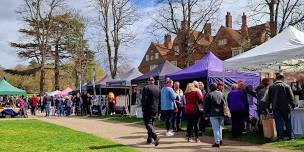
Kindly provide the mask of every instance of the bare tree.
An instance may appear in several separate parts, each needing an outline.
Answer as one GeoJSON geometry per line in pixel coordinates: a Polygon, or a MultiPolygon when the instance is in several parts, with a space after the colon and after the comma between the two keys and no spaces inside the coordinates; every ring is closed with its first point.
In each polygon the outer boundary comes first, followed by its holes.
{"type": "Polygon", "coordinates": [[[273,37],[282,31],[288,26],[290,25],[295,26],[299,26],[303,25],[304,21],[304,0],[252,0],[249,2],[249,6],[252,10],[252,12],[251,16],[257,21],[269,21],[270,25],[270,32],[271,37],[273,37]]]}
{"type": "MultiPolygon", "coordinates": [[[[183,55],[185,59],[185,67],[189,66],[190,58],[192,54],[196,51],[199,46],[197,43],[200,40],[205,36],[203,32],[204,28],[201,28],[208,23],[214,21],[222,3],[222,0],[157,0],[158,4],[160,4],[160,8],[158,11],[158,15],[154,18],[154,22],[152,26],[153,33],[162,33],[164,32],[172,34],[177,34],[182,32],[184,37],[183,40],[183,45],[184,53],[179,55],[183,55]],[[200,32],[197,36],[193,37],[191,36],[198,31],[200,32]],[[179,23],[184,22],[181,24],[179,23]]],[[[171,50],[174,51],[174,49],[171,50]]]]}
{"type": "Polygon", "coordinates": [[[40,92],[42,95],[45,91],[45,65],[47,62],[47,56],[49,51],[50,29],[52,28],[53,16],[57,13],[60,8],[64,6],[64,0],[24,0],[24,5],[21,6],[19,11],[17,12],[20,16],[26,27],[25,29],[21,29],[20,31],[30,38],[26,39],[31,42],[25,44],[21,44],[13,43],[11,45],[20,49],[19,53],[22,57],[33,58],[37,59],[40,66],[40,92]]]}
{"type": "Polygon", "coordinates": [[[105,51],[107,55],[107,58],[110,72],[113,79],[117,74],[119,60],[119,56],[122,46],[127,46],[131,44],[135,37],[132,31],[130,31],[130,27],[134,24],[137,19],[136,9],[134,4],[132,0],[93,0],[93,6],[97,9],[99,13],[100,25],[102,29],[102,33],[104,37],[102,44],[103,51],[105,51]]]}

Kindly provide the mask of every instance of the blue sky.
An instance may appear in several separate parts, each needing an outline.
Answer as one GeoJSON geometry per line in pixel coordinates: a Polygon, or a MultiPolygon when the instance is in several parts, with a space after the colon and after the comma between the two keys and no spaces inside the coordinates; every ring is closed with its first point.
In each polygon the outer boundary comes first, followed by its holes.
{"type": "MultiPolygon", "coordinates": [[[[21,22],[17,18],[15,12],[21,4],[22,4],[23,0],[0,0],[0,57],[1,55],[0,65],[5,68],[11,68],[19,64],[25,64],[28,62],[23,59],[18,58],[16,53],[16,49],[10,47],[8,42],[15,42],[21,39],[21,35],[17,31],[22,26],[21,22]]],[[[133,27],[137,34],[136,43],[134,46],[124,49],[124,53],[131,54],[130,60],[135,61],[131,64],[136,67],[140,62],[148,47],[150,43],[153,39],[147,31],[147,27],[151,24],[152,20],[151,17],[155,12],[156,14],[155,7],[153,4],[153,0],[134,0],[138,1],[139,11],[142,15],[139,21],[133,27]]],[[[224,0],[224,3],[221,9],[220,23],[218,24],[224,25],[224,17],[226,12],[229,11],[232,13],[234,21],[240,21],[240,16],[245,7],[248,0],[224,0]]],[[[67,0],[69,7],[75,8],[81,11],[81,14],[85,16],[92,16],[93,13],[91,8],[89,8],[89,0],[67,0]]],[[[89,46],[93,48],[96,46],[89,46]]],[[[234,24],[237,25],[237,23],[234,24]]]]}

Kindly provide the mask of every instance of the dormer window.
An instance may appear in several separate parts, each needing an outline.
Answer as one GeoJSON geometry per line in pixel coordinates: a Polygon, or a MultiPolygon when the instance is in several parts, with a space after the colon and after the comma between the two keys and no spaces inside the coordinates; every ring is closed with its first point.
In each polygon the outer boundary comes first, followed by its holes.
{"type": "Polygon", "coordinates": [[[174,49],[175,55],[179,55],[180,54],[180,50],[178,46],[175,46],[174,49]]]}
{"type": "Polygon", "coordinates": [[[228,44],[227,43],[227,39],[220,39],[218,42],[219,47],[220,46],[228,44]]]}
{"type": "Polygon", "coordinates": [[[146,61],[149,61],[149,55],[146,55],[146,61]]]}
{"type": "Polygon", "coordinates": [[[243,51],[242,47],[238,47],[236,48],[232,48],[232,56],[236,56],[242,53],[243,53],[243,51]]]}
{"type": "Polygon", "coordinates": [[[159,53],[155,53],[155,59],[159,59],[159,53]]]}
{"type": "Polygon", "coordinates": [[[150,57],[150,61],[154,60],[154,56],[152,54],[150,57]]]}

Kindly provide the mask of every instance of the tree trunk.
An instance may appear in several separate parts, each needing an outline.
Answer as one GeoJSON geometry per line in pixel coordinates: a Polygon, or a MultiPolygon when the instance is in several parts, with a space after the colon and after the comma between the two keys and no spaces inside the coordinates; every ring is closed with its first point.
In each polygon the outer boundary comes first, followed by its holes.
{"type": "Polygon", "coordinates": [[[45,92],[45,60],[46,62],[45,55],[46,57],[45,53],[45,50],[43,49],[41,49],[41,63],[40,78],[40,95],[43,95],[45,92]]]}
{"type": "Polygon", "coordinates": [[[55,80],[54,89],[56,90],[60,90],[60,73],[59,64],[60,60],[59,57],[60,59],[59,52],[59,47],[58,42],[56,42],[55,49],[55,55],[54,70],[55,80]]]}
{"type": "Polygon", "coordinates": [[[271,2],[269,4],[269,9],[270,13],[269,11],[270,15],[269,13],[270,17],[270,29],[271,37],[274,37],[277,33],[277,23],[275,21],[275,17],[276,19],[275,14],[276,14],[275,11],[276,13],[275,8],[275,0],[271,0],[271,2]]]}
{"type": "Polygon", "coordinates": [[[74,85],[75,83],[75,88],[78,88],[80,84],[79,81],[80,81],[79,76],[80,76],[78,70],[77,72],[77,67],[75,67],[74,70],[75,80],[74,85]]]}

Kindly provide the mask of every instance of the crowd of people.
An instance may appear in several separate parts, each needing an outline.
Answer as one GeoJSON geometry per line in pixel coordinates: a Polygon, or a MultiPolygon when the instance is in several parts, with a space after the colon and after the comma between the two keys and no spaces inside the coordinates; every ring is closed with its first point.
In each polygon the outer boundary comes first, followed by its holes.
{"type": "Polygon", "coordinates": [[[283,140],[286,135],[283,133],[286,132],[289,140],[295,139],[291,127],[290,113],[295,107],[293,92],[288,84],[284,82],[284,78],[283,74],[277,74],[273,83],[267,78],[263,79],[258,87],[254,89],[252,86],[246,84],[246,82],[241,80],[231,86],[231,89],[227,95],[224,95],[224,83],[220,81],[216,83],[212,83],[205,89],[203,82],[196,82],[188,83],[184,93],[180,88],[180,82],[173,82],[169,77],[161,89],[156,85],[153,77],[148,79],[148,83],[143,89],[141,101],[144,121],[148,134],[147,143],[158,146],[160,138],[156,133],[155,127],[155,123],[159,116],[165,121],[167,131],[165,136],[174,136],[175,132],[182,131],[181,124],[182,118],[186,118],[187,122],[187,142],[200,142],[199,138],[205,130],[205,127],[210,123],[213,131],[214,139],[214,143],[211,147],[220,147],[223,143],[222,131],[224,127],[224,122],[230,122],[232,125],[231,135],[235,138],[239,137],[254,127],[261,132],[263,132],[261,125],[261,116],[271,114],[274,116],[278,135],[277,140],[283,140]],[[257,117],[250,115],[250,105],[256,104],[257,117]],[[256,98],[257,103],[252,103],[252,98],[256,98]]]}
{"type": "Polygon", "coordinates": [[[45,113],[45,116],[48,117],[57,115],[58,117],[65,116],[69,116],[74,113],[77,116],[81,116],[92,115],[92,107],[91,109],[92,101],[92,96],[88,93],[83,93],[81,96],[79,92],[74,96],[61,96],[57,95],[53,96],[50,96],[46,94],[41,98],[40,97],[39,105],[41,112],[41,113],[45,113]]]}

